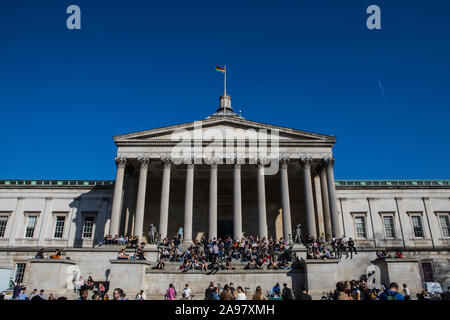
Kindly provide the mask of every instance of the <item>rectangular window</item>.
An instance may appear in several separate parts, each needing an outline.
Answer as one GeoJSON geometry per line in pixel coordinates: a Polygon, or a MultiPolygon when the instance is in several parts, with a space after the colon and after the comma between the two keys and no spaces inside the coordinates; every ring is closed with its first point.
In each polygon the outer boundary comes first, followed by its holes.
{"type": "Polygon", "coordinates": [[[395,238],[394,219],[394,217],[392,216],[384,216],[383,219],[385,231],[385,234],[386,238],[395,238]]]}
{"type": "Polygon", "coordinates": [[[356,216],[355,219],[356,232],[357,238],[366,238],[366,228],[365,217],[363,216],[356,216]]]}
{"type": "Polygon", "coordinates": [[[424,282],[434,282],[434,278],[432,265],[431,262],[422,262],[421,265],[424,282]]]}
{"type": "Polygon", "coordinates": [[[24,263],[17,263],[16,266],[15,275],[14,280],[16,284],[18,283],[22,283],[24,279],[25,270],[26,264],[24,263]]]}
{"type": "Polygon", "coordinates": [[[411,216],[413,228],[415,238],[422,238],[424,237],[423,230],[422,221],[421,216],[415,215],[416,216],[411,216]]]}
{"type": "Polygon", "coordinates": [[[4,237],[6,229],[8,218],[8,216],[4,215],[6,216],[0,216],[0,238],[4,237]]]}
{"type": "Polygon", "coordinates": [[[93,228],[94,222],[94,218],[92,217],[85,217],[84,222],[82,236],[83,239],[91,239],[92,237],[93,228]]]}
{"type": "MultiPolygon", "coordinates": [[[[440,225],[441,223],[442,233],[444,238],[449,238],[450,236],[450,222],[449,215],[439,215],[440,225]]],[[[1,232],[0,235],[1,237],[1,232]]]]}
{"type": "Polygon", "coordinates": [[[25,238],[33,238],[35,228],[37,219],[37,216],[28,216],[27,226],[26,227],[25,238]]]}
{"type": "Polygon", "coordinates": [[[60,239],[63,238],[63,234],[65,221],[65,216],[57,216],[56,219],[56,223],[55,227],[54,238],[60,239]]]}

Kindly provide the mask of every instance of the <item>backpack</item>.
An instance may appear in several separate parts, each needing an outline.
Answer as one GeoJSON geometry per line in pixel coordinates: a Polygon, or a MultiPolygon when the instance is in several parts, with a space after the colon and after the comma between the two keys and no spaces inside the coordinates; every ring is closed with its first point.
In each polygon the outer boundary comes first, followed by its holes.
{"type": "Polygon", "coordinates": [[[386,300],[397,300],[396,297],[396,293],[392,294],[392,292],[387,291],[385,292],[386,298],[386,300]]]}

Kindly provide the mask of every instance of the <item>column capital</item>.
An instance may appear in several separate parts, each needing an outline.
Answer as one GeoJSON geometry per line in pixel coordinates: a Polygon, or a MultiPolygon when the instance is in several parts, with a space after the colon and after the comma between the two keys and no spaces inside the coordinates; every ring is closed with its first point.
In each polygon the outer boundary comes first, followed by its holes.
{"type": "Polygon", "coordinates": [[[233,162],[233,168],[238,169],[242,168],[241,167],[241,165],[242,163],[240,158],[235,158],[233,162]]]}
{"type": "Polygon", "coordinates": [[[217,168],[219,163],[219,159],[210,159],[207,164],[211,167],[210,168],[216,169],[217,168]]]}
{"type": "Polygon", "coordinates": [[[316,166],[315,173],[315,174],[320,176],[323,175],[325,176],[326,174],[326,169],[324,165],[320,163],[316,166]]]}
{"type": "Polygon", "coordinates": [[[258,158],[257,161],[257,167],[260,168],[263,166],[264,166],[270,163],[270,159],[266,158],[258,158]]]}
{"type": "Polygon", "coordinates": [[[235,167],[238,166],[240,167],[241,164],[245,164],[245,159],[242,157],[235,157],[233,160],[233,164],[235,167]]]}
{"type": "Polygon", "coordinates": [[[328,158],[324,159],[324,163],[326,168],[328,168],[333,167],[335,160],[333,157],[328,158]]]}
{"type": "Polygon", "coordinates": [[[119,168],[125,168],[127,163],[127,158],[121,157],[116,157],[115,160],[116,166],[119,168]]]}
{"type": "Polygon", "coordinates": [[[281,168],[286,169],[288,165],[289,159],[290,158],[281,158],[280,160],[281,168]]]}
{"type": "Polygon", "coordinates": [[[167,157],[163,157],[165,158],[161,158],[161,160],[163,164],[164,168],[170,168],[173,163],[171,159],[167,157]]]}
{"type": "Polygon", "coordinates": [[[148,166],[149,166],[151,162],[150,158],[146,157],[140,157],[137,159],[139,164],[141,168],[148,168],[148,166]]]}
{"type": "Polygon", "coordinates": [[[301,158],[299,161],[301,167],[304,168],[309,168],[311,166],[312,158],[310,158],[304,157],[306,158],[301,158]]]}

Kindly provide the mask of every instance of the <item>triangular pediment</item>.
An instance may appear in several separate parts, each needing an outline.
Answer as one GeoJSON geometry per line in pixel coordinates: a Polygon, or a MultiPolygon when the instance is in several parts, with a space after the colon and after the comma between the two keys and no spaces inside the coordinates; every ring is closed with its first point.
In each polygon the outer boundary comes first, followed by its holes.
{"type": "Polygon", "coordinates": [[[216,118],[170,126],[121,135],[114,137],[115,143],[126,142],[137,142],[148,141],[171,140],[175,134],[183,132],[198,131],[203,139],[211,135],[222,134],[222,137],[226,137],[230,134],[236,137],[243,136],[248,140],[253,140],[257,133],[265,132],[270,135],[277,131],[280,140],[302,141],[317,142],[322,142],[334,144],[336,140],[334,136],[320,134],[268,124],[246,120],[247,119],[237,118],[223,117],[225,118],[216,118]]]}

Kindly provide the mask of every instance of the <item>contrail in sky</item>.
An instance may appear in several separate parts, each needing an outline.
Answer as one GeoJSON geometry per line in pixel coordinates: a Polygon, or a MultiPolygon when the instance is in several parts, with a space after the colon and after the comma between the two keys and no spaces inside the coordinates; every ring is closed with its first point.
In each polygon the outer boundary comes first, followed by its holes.
{"type": "Polygon", "coordinates": [[[378,79],[378,82],[381,92],[383,96],[384,97],[385,97],[385,93],[382,85],[380,81],[378,79]]]}

